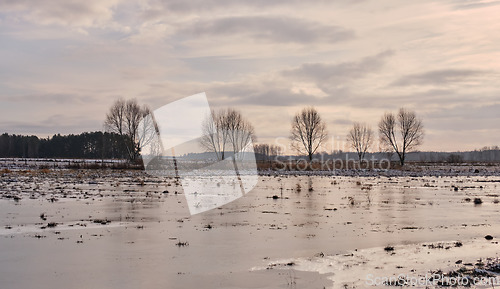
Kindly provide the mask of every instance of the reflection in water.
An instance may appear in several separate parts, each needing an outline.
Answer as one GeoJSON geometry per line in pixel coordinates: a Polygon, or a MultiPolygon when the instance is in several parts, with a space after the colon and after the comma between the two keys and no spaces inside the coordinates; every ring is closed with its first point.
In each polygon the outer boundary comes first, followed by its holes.
{"type": "Polygon", "coordinates": [[[34,226],[40,222],[39,215],[42,211],[61,227],[92,218],[108,219],[121,226],[80,227],[55,234],[56,229],[43,231],[44,238],[35,238],[33,233],[2,235],[0,255],[0,278],[11,288],[32,288],[36,284],[42,284],[44,288],[146,288],[187,288],[207,276],[211,276],[220,283],[196,284],[205,288],[215,288],[232,272],[246,272],[256,266],[266,266],[273,260],[289,258],[311,258],[322,252],[325,256],[371,248],[425,242],[467,240],[490,234],[498,229],[496,223],[499,205],[495,204],[489,185],[470,178],[438,179],[433,187],[423,186],[430,180],[405,178],[365,178],[357,179],[348,177],[284,176],[279,178],[261,177],[255,189],[236,200],[217,209],[191,216],[184,195],[174,195],[173,191],[183,192],[173,184],[173,180],[147,183],[139,189],[135,184],[123,184],[111,195],[85,201],[67,200],[54,203],[26,198],[16,205],[9,201],[0,200],[0,224],[3,231],[6,226],[34,226]],[[456,192],[450,189],[450,182],[461,181],[470,188],[456,192]],[[482,197],[483,204],[476,206],[464,199],[482,197]],[[187,242],[187,246],[176,246],[180,242],[187,242]],[[50,262],[50,268],[41,265],[50,262]],[[168,181],[172,186],[164,187],[168,181]]]}

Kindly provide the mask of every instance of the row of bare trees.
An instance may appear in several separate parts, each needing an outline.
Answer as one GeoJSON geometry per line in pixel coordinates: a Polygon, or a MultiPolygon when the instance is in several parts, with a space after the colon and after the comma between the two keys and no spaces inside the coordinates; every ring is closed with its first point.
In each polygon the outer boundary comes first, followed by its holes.
{"type": "MultiPolygon", "coordinates": [[[[135,99],[127,100],[119,99],[114,102],[106,116],[104,126],[106,131],[116,133],[124,137],[129,158],[131,161],[135,161],[140,155],[142,149],[155,141],[159,129],[153,118],[150,108],[146,106],[140,106],[135,99]]],[[[210,115],[208,115],[202,125],[203,135],[200,139],[200,144],[207,152],[214,152],[218,160],[222,160],[226,158],[229,151],[235,154],[245,149],[245,147],[255,141],[255,133],[252,124],[244,118],[240,112],[230,108],[226,109],[212,110],[210,115]]]]}
{"type": "Polygon", "coordinates": [[[254,147],[254,151],[258,158],[259,159],[268,161],[277,156],[279,156],[282,154],[282,150],[281,146],[276,145],[264,144],[255,144],[254,147]]]}
{"type": "MultiPolygon", "coordinates": [[[[206,151],[215,153],[217,160],[223,160],[228,157],[228,151],[233,155],[245,150],[245,147],[256,140],[254,128],[250,122],[244,118],[240,112],[231,108],[214,110],[205,119],[202,125],[203,135],[200,139],[199,143],[206,151]]],[[[152,141],[158,128],[148,107],[139,105],[136,100],[125,101],[119,98],[108,111],[104,125],[107,131],[116,133],[128,140],[126,145],[130,160],[134,160],[138,158],[143,147],[152,141]]],[[[384,114],[378,124],[378,129],[380,145],[379,150],[386,152],[396,152],[401,165],[404,165],[407,153],[413,151],[422,143],[424,132],[422,122],[413,111],[402,108],[396,114],[389,112],[384,114]]],[[[298,152],[306,155],[310,161],[319,148],[327,141],[328,134],[325,122],[314,107],[306,107],[293,117],[290,139],[292,147],[298,152]]],[[[347,135],[347,141],[356,152],[360,161],[364,159],[365,155],[373,146],[374,136],[373,131],[368,124],[355,122],[347,135]]],[[[261,144],[254,147],[256,153],[266,156],[281,154],[280,147],[272,145],[261,144]]]]}
{"type": "MultiPolygon", "coordinates": [[[[389,112],[385,113],[378,124],[380,150],[386,152],[395,152],[399,159],[401,165],[404,165],[407,153],[416,149],[423,141],[424,132],[422,120],[416,117],[416,112],[401,108],[397,114],[389,112]]],[[[315,108],[309,107],[296,114],[292,122],[291,139],[292,145],[298,152],[306,154],[311,162],[313,156],[321,145],[326,141],[328,134],[326,130],[326,125],[315,108]]],[[[364,123],[355,122],[347,135],[347,141],[354,150],[356,150],[359,160],[363,160],[366,153],[373,145],[374,137],[373,131],[368,124],[364,123]]]]}

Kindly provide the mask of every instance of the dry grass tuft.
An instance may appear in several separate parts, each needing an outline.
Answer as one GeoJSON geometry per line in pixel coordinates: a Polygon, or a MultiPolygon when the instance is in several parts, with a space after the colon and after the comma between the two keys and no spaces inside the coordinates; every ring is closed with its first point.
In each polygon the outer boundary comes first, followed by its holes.
{"type": "Polygon", "coordinates": [[[6,168],[1,170],[0,169],[0,173],[3,174],[8,174],[12,172],[12,171],[6,168]]]}

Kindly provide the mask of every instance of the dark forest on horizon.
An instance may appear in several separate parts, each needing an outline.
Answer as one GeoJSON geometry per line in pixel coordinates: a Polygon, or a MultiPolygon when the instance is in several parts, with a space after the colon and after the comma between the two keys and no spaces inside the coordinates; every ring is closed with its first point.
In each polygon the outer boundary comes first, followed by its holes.
{"type": "Polygon", "coordinates": [[[28,136],[3,133],[0,137],[0,158],[64,158],[87,159],[126,159],[128,155],[124,137],[114,133],[95,131],[97,132],[86,132],[75,135],[74,134],[64,135],[57,134],[47,138],[40,138],[36,136],[28,136]]]}

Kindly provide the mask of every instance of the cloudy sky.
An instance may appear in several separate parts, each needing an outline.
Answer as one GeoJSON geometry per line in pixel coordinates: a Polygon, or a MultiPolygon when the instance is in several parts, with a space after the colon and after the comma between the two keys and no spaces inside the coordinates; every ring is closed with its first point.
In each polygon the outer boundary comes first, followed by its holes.
{"type": "Polygon", "coordinates": [[[235,106],[254,124],[259,142],[274,142],[274,137],[288,137],[292,115],[305,106],[314,105],[325,119],[331,137],[342,141],[353,121],[369,122],[375,129],[382,114],[402,106],[415,110],[423,120],[427,135],[421,150],[465,150],[500,144],[500,1],[454,0],[432,1],[368,0],[348,1],[220,0],[142,0],[48,0],[43,2],[31,0],[0,0],[0,132],[46,136],[54,134],[101,130],[106,111],[116,98],[134,98],[155,108],[177,99],[205,91],[213,107],[235,106]]]}

